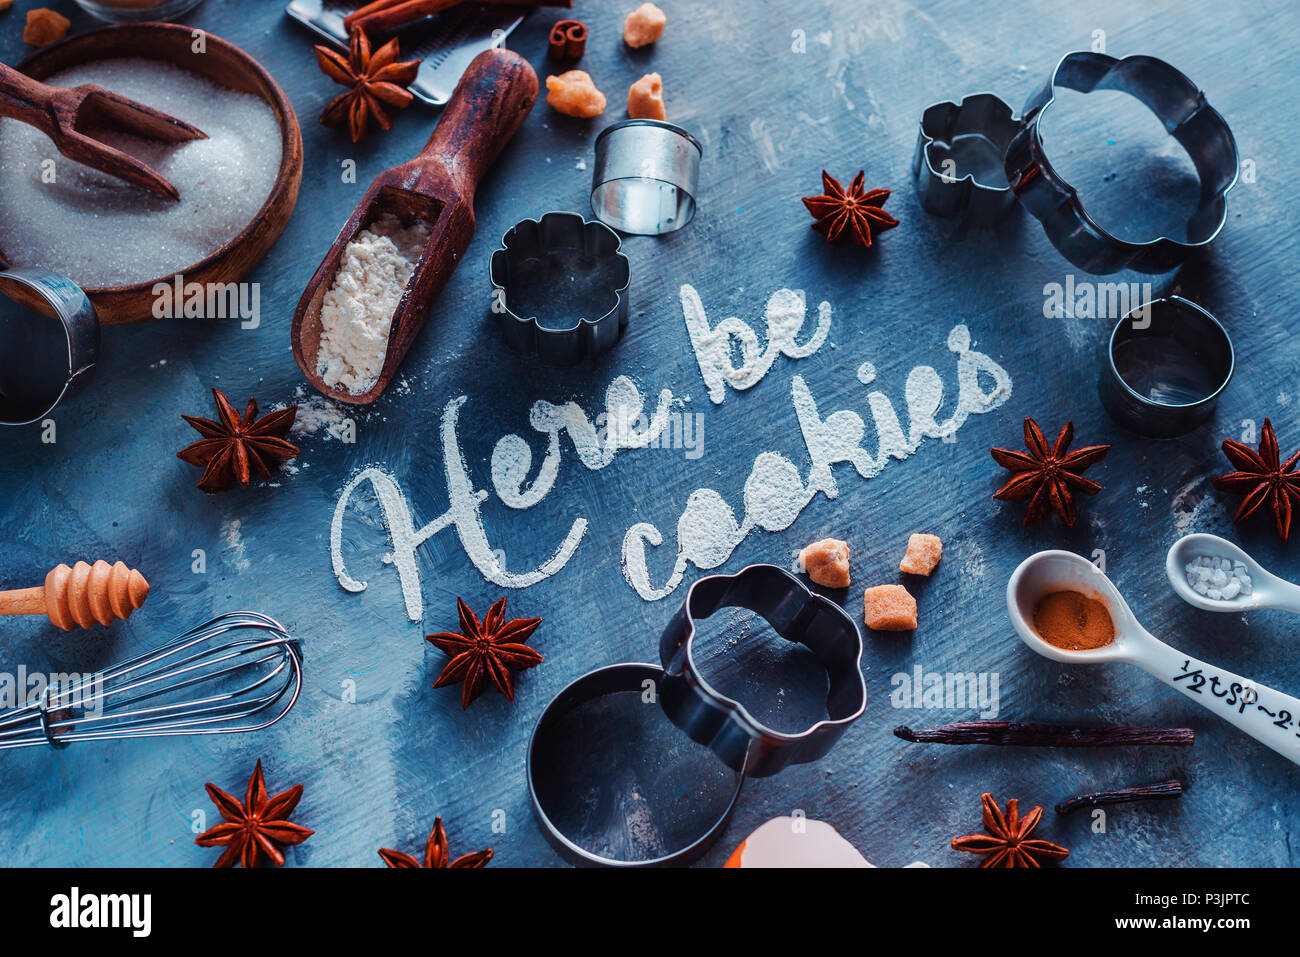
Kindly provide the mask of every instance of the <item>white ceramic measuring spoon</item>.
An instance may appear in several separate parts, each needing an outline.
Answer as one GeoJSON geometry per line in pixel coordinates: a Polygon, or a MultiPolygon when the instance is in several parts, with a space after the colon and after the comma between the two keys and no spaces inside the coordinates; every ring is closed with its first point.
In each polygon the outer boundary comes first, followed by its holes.
{"type": "Polygon", "coordinates": [[[1201,609],[1219,612],[1237,612],[1254,609],[1268,608],[1300,613],[1300,586],[1276,576],[1265,569],[1239,546],[1218,536],[1204,533],[1194,533],[1181,538],[1169,550],[1166,562],[1166,571],[1174,590],[1187,602],[1201,609]],[[1214,599],[1196,592],[1187,580],[1185,568],[1195,558],[1201,556],[1229,558],[1243,563],[1251,580],[1252,593],[1238,595],[1231,599],[1214,599]]]}
{"type": "Polygon", "coordinates": [[[1184,654],[1154,637],[1140,625],[1115,585],[1089,561],[1071,552],[1053,550],[1036,553],[1023,561],[1014,572],[1007,586],[1007,605],[1011,621],[1023,641],[1036,652],[1053,660],[1073,664],[1124,662],[1138,666],[1295,763],[1300,764],[1300,700],[1184,654]],[[1033,611],[1043,595],[1062,590],[1076,590],[1103,601],[1111,615],[1117,635],[1113,643],[1088,651],[1070,651],[1055,647],[1039,637],[1033,626],[1033,611]]]}

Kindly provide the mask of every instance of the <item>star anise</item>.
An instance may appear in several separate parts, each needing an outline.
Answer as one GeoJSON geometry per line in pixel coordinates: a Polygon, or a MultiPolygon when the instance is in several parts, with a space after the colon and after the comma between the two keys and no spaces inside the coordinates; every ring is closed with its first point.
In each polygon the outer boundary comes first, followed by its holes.
{"type": "Polygon", "coordinates": [[[214,868],[233,867],[237,862],[246,868],[256,867],[264,857],[280,867],[286,860],[278,845],[298,845],[315,832],[286,820],[301,798],[303,791],[301,784],[268,799],[261,763],[259,759],[242,802],[208,782],[205,788],[224,820],[197,837],[195,843],[201,846],[226,846],[226,851],[217,859],[214,868]]]}
{"type": "Polygon", "coordinates": [[[1288,540],[1294,510],[1300,503],[1300,474],[1295,471],[1300,458],[1299,450],[1283,463],[1280,459],[1279,446],[1270,420],[1266,418],[1262,427],[1258,453],[1237,441],[1225,438],[1221,447],[1225,455],[1238,470],[1212,479],[1215,489],[1245,496],[1234,517],[1234,523],[1240,523],[1266,503],[1273,512],[1276,529],[1283,543],[1288,540]]]}
{"type": "Polygon", "coordinates": [[[1007,500],[1031,497],[1023,522],[1025,526],[1036,524],[1046,517],[1050,505],[1065,526],[1072,527],[1077,520],[1078,515],[1074,497],[1077,493],[1092,495],[1100,491],[1100,484],[1077,474],[1106,457],[1110,445],[1094,445],[1067,452],[1074,435],[1072,422],[1066,421],[1053,447],[1049,447],[1042,431],[1031,417],[1024,421],[1024,435],[1027,452],[993,448],[990,453],[997,463],[1012,471],[1014,475],[993,495],[996,500],[1007,500]]]}
{"type": "Polygon", "coordinates": [[[411,855],[395,850],[382,848],[377,851],[389,868],[446,868],[479,869],[485,867],[493,857],[494,852],[491,848],[463,855],[454,859],[450,859],[448,840],[440,817],[436,817],[434,826],[426,843],[423,864],[411,855]]]}
{"type": "Polygon", "coordinates": [[[1069,850],[1045,840],[1029,838],[1042,817],[1042,807],[1036,806],[1022,820],[1019,816],[1017,799],[1008,800],[1005,816],[988,792],[981,796],[984,829],[990,833],[962,836],[951,841],[954,849],[987,856],[980,866],[986,868],[1040,868],[1043,863],[1056,863],[1068,857],[1069,850]]]}
{"type": "Polygon", "coordinates": [[[270,478],[270,467],[293,458],[301,452],[299,448],[285,440],[296,418],[297,406],[293,405],[258,418],[257,402],[251,398],[241,419],[223,393],[213,387],[212,392],[220,421],[186,415],[181,417],[204,437],[177,453],[177,457],[190,464],[205,469],[197,488],[209,493],[224,492],[236,485],[249,487],[253,473],[263,480],[270,478]]]}
{"type": "Polygon", "coordinates": [[[846,192],[838,181],[823,170],[822,175],[824,194],[801,199],[816,221],[811,227],[825,236],[827,242],[835,242],[847,233],[854,242],[864,247],[871,247],[873,239],[873,230],[880,232],[896,227],[900,222],[881,208],[890,195],[890,190],[882,189],[864,190],[864,171],[859,171],[846,192]]]}
{"type": "Polygon", "coordinates": [[[319,120],[326,126],[339,126],[346,120],[353,143],[365,137],[371,117],[385,130],[392,129],[393,121],[384,107],[405,109],[414,97],[406,88],[415,80],[421,65],[420,61],[396,62],[400,51],[396,37],[372,53],[370,40],[364,31],[355,28],[351,33],[348,57],[326,46],[314,46],[320,69],[334,81],[350,88],[329,103],[319,120]]]}
{"type": "Polygon", "coordinates": [[[492,605],[482,623],[462,600],[457,598],[461,633],[440,633],[427,636],[428,640],[451,658],[433,685],[434,689],[457,682],[463,682],[462,705],[464,709],[485,690],[489,681],[511,702],[514,697],[514,683],[511,672],[532,668],[542,663],[542,656],[524,643],[541,622],[540,618],[504,620],[506,599],[502,598],[492,605]]]}

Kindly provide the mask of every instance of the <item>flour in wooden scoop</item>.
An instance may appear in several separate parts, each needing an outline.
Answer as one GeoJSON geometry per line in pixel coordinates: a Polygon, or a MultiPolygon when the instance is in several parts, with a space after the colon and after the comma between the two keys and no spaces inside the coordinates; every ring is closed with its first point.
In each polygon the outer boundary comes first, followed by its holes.
{"type": "Polygon", "coordinates": [[[252,221],[274,187],[281,159],[281,133],[275,111],[261,98],[224,87],[206,78],[163,61],[140,58],[95,61],[60,72],[45,81],[58,86],[97,85],[187,121],[205,132],[209,139],[169,145],[106,130],[93,132],[95,137],[144,161],[178,188],[180,200],[170,201],[61,156],[43,133],[13,120],[0,120],[0,250],[13,266],[46,266],[90,287],[134,284],[171,276],[204,259],[238,234],[252,221]]]}

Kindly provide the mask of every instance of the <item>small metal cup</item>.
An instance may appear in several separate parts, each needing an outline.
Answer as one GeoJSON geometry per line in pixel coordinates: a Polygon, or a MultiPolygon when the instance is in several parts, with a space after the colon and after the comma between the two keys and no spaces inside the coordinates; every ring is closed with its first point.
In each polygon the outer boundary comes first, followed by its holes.
{"type": "Polygon", "coordinates": [[[1099,393],[1103,406],[1114,421],[1144,436],[1166,439],[1187,433],[1212,416],[1218,398],[1231,379],[1235,366],[1234,350],[1226,330],[1212,314],[1182,297],[1172,296],[1146,302],[1120,320],[1111,332],[1099,379],[1099,393]]]}
{"type": "Polygon", "coordinates": [[[24,425],[39,421],[81,386],[96,361],[100,328],[94,308],[79,286],[62,274],[42,268],[19,268],[0,272],[0,425],[24,425]]]}
{"type": "Polygon", "coordinates": [[[695,214],[702,146],[696,138],[680,127],[656,120],[634,119],[613,124],[603,130],[596,140],[591,205],[595,216],[605,224],[623,233],[643,235],[659,235],[677,230],[689,223],[695,214]]]}

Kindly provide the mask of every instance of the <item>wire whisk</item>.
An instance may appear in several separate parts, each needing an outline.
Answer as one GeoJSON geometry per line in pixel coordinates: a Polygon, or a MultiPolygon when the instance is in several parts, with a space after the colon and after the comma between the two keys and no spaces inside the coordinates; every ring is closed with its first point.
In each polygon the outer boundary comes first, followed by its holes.
{"type": "Polygon", "coordinates": [[[51,676],[38,699],[0,713],[0,750],[46,745],[62,747],[74,741],[102,741],[126,738],[239,733],[263,729],[277,722],[295,705],[302,687],[302,659],[298,644],[276,620],[256,612],[241,611],[224,614],[177,637],[156,649],[91,674],[51,676]]]}

